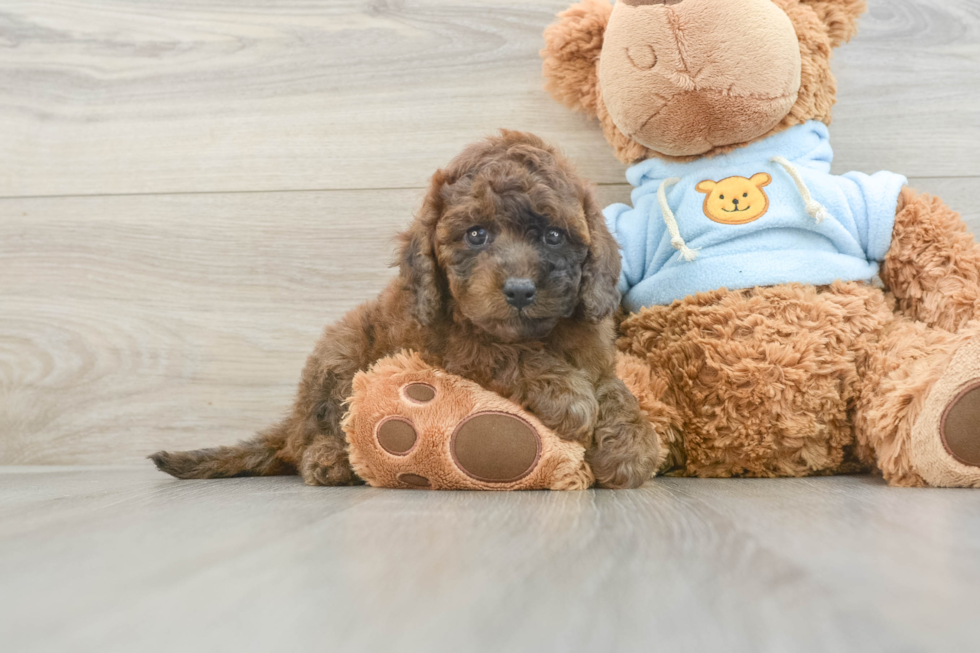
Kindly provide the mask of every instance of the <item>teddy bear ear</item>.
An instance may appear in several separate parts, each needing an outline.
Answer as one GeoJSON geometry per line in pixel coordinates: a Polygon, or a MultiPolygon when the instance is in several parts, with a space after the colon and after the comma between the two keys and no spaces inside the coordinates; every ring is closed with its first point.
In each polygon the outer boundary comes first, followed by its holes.
{"type": "Polygon", "coordinates": [[[754,175],[750,180],[752,184],[759,188],[767,186],[772,183],[772,177],[767,173],[758,173],[754,175]]]}
{"type": "Polygon", "coordinates": [[[602,49],[604,33],[613,7],[607,0],[584,0],[559,14],[557,20],[544,31],[545,46],[540,53],[543,60],[543,70],[546,81],[545,87],[554,98],[572,109],[584,111],[591,117],[596,117],[598,102],[598,59],[602,49]]]}
{"type": "Polygon", "coordinates": [[[698,183],[696,187],[696,190],[701,193],[709,194],[713,191],[717,184],[711,180],[705,180],[698,183]]]}
{"type": "Polygon", "coordinates": [[[836,47],[850,40],[857,32],[858,19],[867,9],[866,0],[801,0],[801,4],[811,7],[826,26],[830,37],[832,46],[836,47]]]}

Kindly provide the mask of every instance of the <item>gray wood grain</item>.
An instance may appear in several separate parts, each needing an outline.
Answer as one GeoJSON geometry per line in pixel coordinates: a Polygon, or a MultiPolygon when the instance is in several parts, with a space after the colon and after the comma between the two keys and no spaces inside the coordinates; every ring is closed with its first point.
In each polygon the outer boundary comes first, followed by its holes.
{"type": "Polygon", "coordinates": [[[288,408],[303,362],[324,325],[378,292],[391,276],[394,234],[409,222],[420,191],[148,196],[0,200],[0,307],[0,462],[36,464],[134,462],[157,448],[235,441],[276,420],[288,408]]]}
{"type": "Polygon", "coordinates": [[[611,492],[485,494],[307,488],[296,478],[177,482],[150,470],[0,470],[0,637],[9,651],[234,651],[238,650],[427,651],[729,651],[960,651],[975,648],[975,596],[980,578],[980,504],[970,492],[893,489],[870,477],[758,481],[660,479],[637,491],[611,492]]]}
{"type": "MultiPolygon", "coordinates": [[[[280,0],[179,0],[159,3],[128,0],[13,0],[0,8],[0,196],[172,192],[416,187],[466,143],[501,126],[534,131],[561,144],[596,182],[619,183],[624,177],[595,125],[556,104],[543,92],[538,54],[543,29],[571,0],[465,0],[280,0]]],[[[858,39],[840,50],[834,62],[841,86],[833,133],[840,164],[849,169],[891,169],[912,176],[980,176],[980,4],[975,0],[873,0],[858,39]]]]}

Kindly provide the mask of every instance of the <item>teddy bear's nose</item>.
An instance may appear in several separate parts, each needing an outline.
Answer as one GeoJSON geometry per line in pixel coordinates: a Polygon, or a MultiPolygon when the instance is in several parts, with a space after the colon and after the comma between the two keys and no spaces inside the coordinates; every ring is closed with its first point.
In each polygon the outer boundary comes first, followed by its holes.
{"type": "Polygon", "coordinates": [[[735,206],[737,207],[739,204],[739,200],[737,199],[733,199],[732,201],[735,206]]]}
{"type": "Polygon", "coordinates": [[[660,5],[675,5],[684,1],[682,0],[620,0],[625,4],[631,6],[660,5]]]}

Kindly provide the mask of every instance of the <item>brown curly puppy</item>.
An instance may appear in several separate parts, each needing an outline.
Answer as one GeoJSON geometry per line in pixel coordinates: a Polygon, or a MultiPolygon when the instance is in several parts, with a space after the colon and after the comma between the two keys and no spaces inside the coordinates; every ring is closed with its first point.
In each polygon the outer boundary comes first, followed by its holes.
{"type": "Polygon", "coordinates": [[[427,362],[474,381],[522,405],[563,438],[583,443],[599,485],[618,488],[639,486],[653,474],[658,458],[658,437],[633,396],[616,376],[613,314],[619,303],[620,255],[589,188],[558,153],[534,135],[505,131],[465,149],[447,168],[434,174],[426,199],[411,228],[401,237],[400,274],[375,300],[365,303],[326,329],[307,362],[292,413],[278,425],[237,446],[175,453],[161,452],[150,456],[160,469],[181,479],[299,473],[310,485],[342,485],[359,483],[349,464],[341,421],[354,374],[403,349],[419,351],[427,362]]]}

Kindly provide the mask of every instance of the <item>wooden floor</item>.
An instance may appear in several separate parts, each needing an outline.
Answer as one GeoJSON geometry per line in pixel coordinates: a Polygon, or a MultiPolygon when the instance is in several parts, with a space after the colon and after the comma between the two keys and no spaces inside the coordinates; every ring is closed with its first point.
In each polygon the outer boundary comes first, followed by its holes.
{"type": "Polygon", "coordinates": [[[766,651],[976,651],[977,591],[980,586],[980,499],[971,491],[895,490],[869,477],[753,481],[661,479],[637,491],[563,493],[449,493],[306,487],[295,478],[176,482],[147,469],[0,468],[0,640],[5,651],[141,652],[168,651],[450,651],[483,652],[766,651]]]}
{"type": "MultiPolygon", "coordinates": [[[[390,277],[393,235],[410,220],[428,177],[466,143],[502,127],[533,131],[560,145],[598,185],[603,204],[629,198],[623,171],[594,124],[554,103],[543,91],[538,54],[543,29],[571,0],[4,0],[0,5],[0,466],[0,564],[0,651],[240,651],[244,650],[429,651],[952,651],[975,650],[980,566],[980,495],[969,492],[892,490],[871,478],[753,481],[657,480],[638,492],[495,495],[306,488],[295,478],[176,483],[149,469],[144,456],[155,450],[231,443],[269,424],[287,409],[301,366],[322,326],[377,292],[390,277]]],[[[836,172],[889,169],[908,175],[915,187],[941,195],[980,232],[980,0],[870,0],[860,35],[835,55],[840,97],[831,129],[836,172]]]]}

